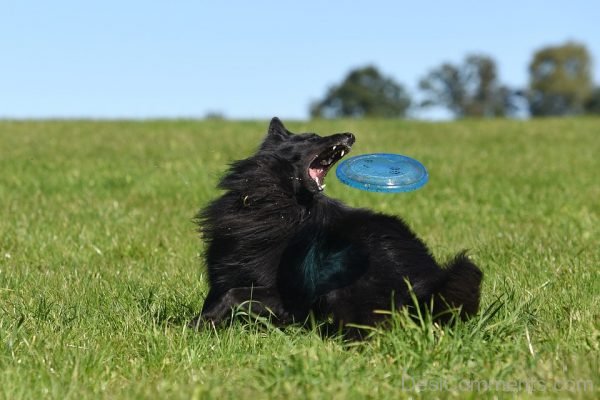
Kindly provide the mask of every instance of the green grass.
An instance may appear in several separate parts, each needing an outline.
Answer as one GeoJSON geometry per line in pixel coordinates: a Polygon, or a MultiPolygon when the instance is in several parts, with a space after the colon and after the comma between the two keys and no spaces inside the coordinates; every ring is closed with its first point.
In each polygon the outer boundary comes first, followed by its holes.
{"type": "Polygon", "coordinates": [[[467,121],[433,124],[402,121],[319,121],[288,124],[293,131],[353,131],[358,139],[352,154],[380,151],[405,153],[422,161],[429,169],[430,181],[422,190],[400,195],[368,194],[341,185],[332,174],[328,179],[327,193],[350,204],[403,216],[442,261],[465,247],[485,272],[481,315],[456,327],[442,329],[427,322],[415,323],[399,313],[390,331],[374,330],[372,339],[357,346],[320,338],[315,332],[293,327],[278,331],[260,323],[236,323],[227,329],[195,333],[185,329],[185,323],[199,310],[207,290],[200,254],[203,248],[191,221],[197,209],[219,194],[214,187],[227,162],[250,155],[266,129],[266,122],[180,121],[116,122],[70,121],[0,122],[0,399],[151,398],[304,398],[329,399],[431,397],[569,397],[598,398],[600,385],[600,179],[600,119],[553,119],[534,121],[467,121]]]}

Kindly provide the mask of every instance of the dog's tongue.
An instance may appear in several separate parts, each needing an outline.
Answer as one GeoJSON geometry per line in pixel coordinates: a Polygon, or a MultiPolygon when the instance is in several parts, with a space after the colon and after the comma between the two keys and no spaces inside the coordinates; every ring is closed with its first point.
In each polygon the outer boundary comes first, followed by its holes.
{"type": "Polygon", "coordinates": [[[323,172],[324,174],[324,169],[322,168],[309,168],[309,173],[310,177],[314,180],[320,185],[322,180],[323,172]]]}
{"type": "Polygon", "coordinates": [[[316,178],[321,176],[323,172],[323,169],[319,168],[310,168],[309,171],[311,178],[316,179],[316,178]]]}

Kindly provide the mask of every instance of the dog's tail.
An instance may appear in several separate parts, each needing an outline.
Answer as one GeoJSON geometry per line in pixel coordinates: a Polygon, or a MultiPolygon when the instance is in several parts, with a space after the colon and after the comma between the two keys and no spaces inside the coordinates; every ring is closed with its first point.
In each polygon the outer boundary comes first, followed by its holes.
{"type": "Polygon", "coordinates": [[[445,269],[446,275],[446,279],[438,293],[439,298],[435,299],[434,304],[434,315],[437,314],[442,321],[450,319],[451,315],[446,312],[448,308],[460,308],[460,317],[464,320],[476,314],[479,308],[480,294],[480,288],[483,275],[481,271],[467,256],[465,250],[456,256],[452,261],[448,263],[445,269]]]}

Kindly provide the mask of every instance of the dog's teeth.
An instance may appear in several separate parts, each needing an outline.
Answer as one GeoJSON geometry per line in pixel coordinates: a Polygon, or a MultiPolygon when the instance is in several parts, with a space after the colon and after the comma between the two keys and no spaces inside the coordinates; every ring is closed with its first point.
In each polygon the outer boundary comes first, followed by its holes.
{"type": "Polygon", "coordinates": [[[343,149],[341,152],[341,156],[343,157],[345,153],[345,152],[343,149]]]}
{"type": "Polygon", "coordinates": [[[321,189],[322,191],[326,186],[326,184],[324,184],[320,187],[321,189]]]}
{"type": "Polygon", "coordinates": [[[332,149],[333,150],[335,150],[337,147],[337,145],[334,145],[332,149]]]}

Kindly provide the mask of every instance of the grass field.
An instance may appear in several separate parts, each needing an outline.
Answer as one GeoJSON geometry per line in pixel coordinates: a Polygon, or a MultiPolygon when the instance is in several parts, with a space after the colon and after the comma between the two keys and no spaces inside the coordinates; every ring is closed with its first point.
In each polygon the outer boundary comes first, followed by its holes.
{"type": "Polygon", "coordinates": [[[214,187],[227,162],[251,154],[265,131],[267,122],[187,121],[107,122],[78,121],[0,122],[0,399],[151,398],[287,398],[340,399],[512,397],[599,398],[600,387],[600,119],[551,119],[536,121],[466,121],[437,124],[401,121],[318,121],[287,124],[294,131],[353,131],[358,137],[352,154],[380,151],[405,153],[422,161],[430,171],[430,182],[420,191],[399,195],[371,194],[342,186],[331,173],[327,181],[327,194],[351,204],[402,216],[442,261],[465,247],[485,272],[481,316],[450,329],[413,321],[397,314],[392,331],[374,331],[370,341],[354,345],[335,340],[322,340],[315,332],[293,327],[280,331],[261,323],[236,323],[227,329],[195,333],[185,329],[185,324],[200,308],[207,290],[199,255],[203,249],[192,222],[195,211],[219,194],[214,187]]]}

